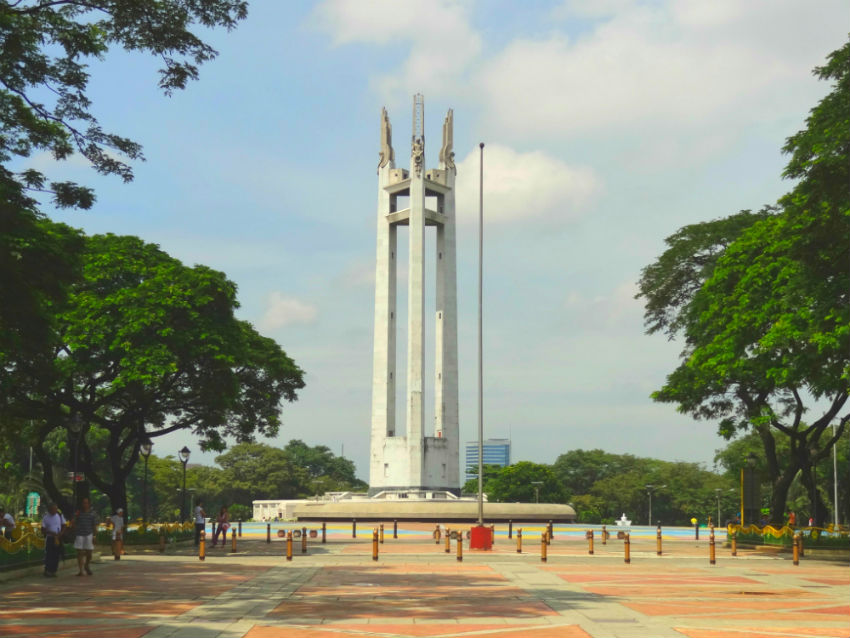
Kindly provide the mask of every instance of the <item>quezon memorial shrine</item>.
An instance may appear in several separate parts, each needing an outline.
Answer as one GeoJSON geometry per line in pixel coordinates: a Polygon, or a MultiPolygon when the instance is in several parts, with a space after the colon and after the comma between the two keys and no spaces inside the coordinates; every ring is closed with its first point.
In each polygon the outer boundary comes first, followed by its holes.
{"type": "MultiPolygon", "coordinates": [[[[340,493],[309,501],[254,501],[254,519],[283,518],[305,520],[400,520],[470,522],[478,520],[478,497],[461,497],[458,392],[458,342],[455,192],[456,169],[453,147],[453,111],[449,110],[442,125],[442,140],[436,168],[426,168],[424,98],[418,94],[414,97],[409,168],[396,167],[391,125],[386,109],[381,111],[379,160],[377,168],[376,263],[369,487],[367,494],[340,493]],[[408,263],[406,386],[404,390],[404,431],[396,421],[397,379],[396,360],[399,328],[397,324],[398,228],[407,225],[408,263]],[[435,341],[433,384],[434,426],[425,431],[425,321],[432,321],[435,341]],[[430,259],[436,266],[436,307],[432,316],[425,317],[426,227],[434,227],[436,233],[435,252],[430,259]]],[[[488,522],[549,520],[569,523],[576,518],[573,509],[565,504],[484,503],[484,517],[488,522]]]]}

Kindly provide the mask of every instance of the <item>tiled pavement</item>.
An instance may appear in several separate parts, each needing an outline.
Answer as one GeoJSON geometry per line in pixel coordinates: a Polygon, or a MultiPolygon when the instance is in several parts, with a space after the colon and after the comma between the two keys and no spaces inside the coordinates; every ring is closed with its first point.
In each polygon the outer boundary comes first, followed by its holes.
{"type": "Polygon", "coordinates": [[[585,541],[557,539],[549,547],[549,562],[540,562],[539,537],[526,540],[525,553],[517,555],[515,541],[499,538],[494,552],[465,552],[463,562],[456,561],[455,542],[450,553],[427,537],[385,540],[378,563],[372,560],[370,539],[333,534],[325,546],[311,540],[305,556],[296,542],[293,562],[285,561],[283,541],[241,540],[236,554],[221,548],[210,549],[204,562],[198,560],[190,546],[172,554],[138,553],[96,564],[94,577],[77,578],[70,560],[55,580],[32,574],[0,583],[0,637],[111,637],[334,638],[410,636],[472,636],[476,638],[677,637],[798,638],[816,636],[847,638],[850,634],[850,571],[846,562],[828,562],[806,557],[795,567],[788,556],[739,551],[737,559],[718,546],[717,565],[709,566],[706,542],[666,541],[662,557],[656,556],[654,538],[632,543],[631,564],[624,564],[622,542],[596,543],[594,556],[588,556],[585,541]]]}

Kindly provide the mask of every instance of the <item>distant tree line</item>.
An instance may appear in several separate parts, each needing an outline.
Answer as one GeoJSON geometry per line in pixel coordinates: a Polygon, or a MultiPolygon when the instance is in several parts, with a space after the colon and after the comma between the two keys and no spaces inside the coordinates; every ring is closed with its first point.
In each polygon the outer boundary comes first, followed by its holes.
{"type": "MultiPolygon", "coordinates": [[[[484,465],[484,490],[489,502],[563,503],[574,506],[579,523],[611,523],[624,514],[636,524],[649,524],[651,497],[652,524],[688,525],[693,517],[705,524],[709,518],[722,525],[735,518],[740,513],[740,471],[749,454],[754,454],[763,510],[767,514],[772,502],[771,481],[758,435],[751,434],[734,441],[717,453],[715,460],[718,471],[705,470],[697,463],[673,462],[594,450],[573,450],[560,455],[551,466],[524,461],[505,467],[484,465]]],[[[796,511],[798,521],[805,522],[811,517],[822,523],[833,521],[833,465],[829,458],[814,469],[821,510],[817,512],[811,507],[810,490],[800,479],[790,487],[783,512],[796,511]]],[[[850,521],[850,484],[839,481],[839,514],[842,521],[850,521]]],[[[847,477],[850,470],[848,451],[850,436],[846,431],[838,450],[839,477],[847,477]]],[[[478,493],[478,477],[466,481],[463,490],[466,494],[478,493]]]]}
{"type": "MultiPolygon", "coordinates": [[[[325,446],[310,446],[299,440],[292,440],[283,448],[261,443],[245,443],[237,444],[215,459],[215,466],[188,463],[186,471],[186,509],[201,499],[208,515],[213,516],[222,505],[229,507],[233,519],[247,520],[252,517],[252,500],[306,498],[330,491],[365,490],[367,485],[355,477],[355,467],[352,461],[335,455],[325,446]]],[[[179,519],[183,494],[183,465],[175,456],[151,454],[148,460],[147,489],[147,521],[174,521],[179,519]]],[[[18,512],[24,508],[24,500],[28,491],[44,492],[37,472],[27,473],[26,452],[22,448],[18,456],[23,462],[6,461],[0,473],[4,487],[0,489],[0,499],[11,511],[18,512]]],[[[144,460],[134,466],[127,479],[127,515],[132,520],[143,518],[144,490],[144,460]]],[[[109,497],[87,481],[83,481],[77,488],[91,497],[95,509],[103,514],[112,510],[109,497]]],[[[56,482],[67,497],[74,489],[69,476],[73,471],[68,461],[55,467],[56,482]]]]}

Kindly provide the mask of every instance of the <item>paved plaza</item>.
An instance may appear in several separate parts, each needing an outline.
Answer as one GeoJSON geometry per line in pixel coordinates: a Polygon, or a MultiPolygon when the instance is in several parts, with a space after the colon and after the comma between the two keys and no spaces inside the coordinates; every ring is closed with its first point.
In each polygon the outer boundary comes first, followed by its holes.
{"type": "Polygon", "coordinates": [[[809,553],[794,567],[790,554],[739,550],[737,558],[718,543],[716,565],[710,565],[706,534],[698,541],[683,534],[665,537],[662,556],[657,556],[654,535],[634,534],[630,564],[625,564],[623,542],[613,538],[604,546],[597,535],[592,557],[581,534],[556,533],[545,564],[540,559],[540,528],[526,529],[522,555],[501,526],[493,552],[466,552],[458,563],[455,541],[447,554],[444,541],[436,544],[423,526],[408,525],[396,540],[388,526],[377,563],[372,560],[371,525],[358,524],[358,539],[352,539],[350,526],[330,526],[326,545],[310,538],[305,555],[296,541],[292,562],[285,560],[285,541],[243,536],[233,554],[230,544],[208,549],[206,561],[199,561],[192,545],[164,553],[130,548],[122,561],[101,559],[91,577],[77,578],[75,564],[67,560],[56,579],[43,578],[38,570],[0,582],[0,635],[14,637],[115,637],[330,638],[424,636],[492,638],[667,637],[710,638],[714,637],[773,638],[821,636],[839,638],[850,637],[850,571],[846,560],[822,560],[809,553]]]}

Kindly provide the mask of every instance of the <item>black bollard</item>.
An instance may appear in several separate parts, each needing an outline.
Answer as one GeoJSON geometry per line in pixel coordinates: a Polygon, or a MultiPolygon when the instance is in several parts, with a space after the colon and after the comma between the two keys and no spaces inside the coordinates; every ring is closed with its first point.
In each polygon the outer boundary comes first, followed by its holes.
{"type": "Polygon", "coordinates": [[[393,538],[396,539],[398,538],[397,524],[397,520],[394,520],[393,523],[393,538]]]}
{"type": "Polygon", "coordinates": [[[508,538],[511,539],[513,537],[512,532],[512,520],[509,520],[508,534],[508,538]]]}
{"type": "Polygon", "coordinates": [[[352,519],[352,538],[355,538],[356,540],[356,519],[352,519]]]}
{"type": "Polygon", "coordinates": [[[326,542],[326,522],[322,522],[322,541],[321,541],[324,545],[326,542]]]}
{"type": "Polygon", "coordinates": [[[241,539],[242,535],[242,522],[240,519],[238,522],[238,535],[241,539]]]}

